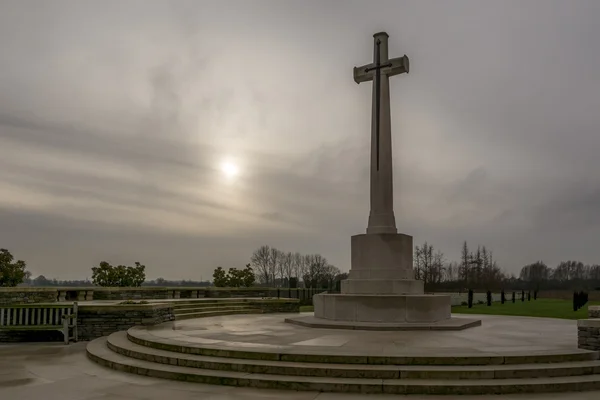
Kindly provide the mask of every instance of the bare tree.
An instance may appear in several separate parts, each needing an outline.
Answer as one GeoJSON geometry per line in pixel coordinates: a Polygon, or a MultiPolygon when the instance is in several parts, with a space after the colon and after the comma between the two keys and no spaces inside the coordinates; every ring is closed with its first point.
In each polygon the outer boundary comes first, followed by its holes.
{"type": "Polygon", "coordinates": [[[311,280],[310,271],[311,267],[310,267],[313,261],[314,255],[311,254],[307,254],[302,257],[303,260],[302,265],[302,272],[301,276],[304,286],[305,287],[309,287],[311,283],[310,278],[311,280]]]}
{"type": "Polygon", "coordinates": [[[314,254],[305,256],[305,261],[308,261],[308,264],[305,275],[303,277],[304,283],[310,287],[317,287],[322,280],[324,279],[326,266],[329,264],[326,258],[319,254],[314,254]]]}
{"type": "Polygon", "coordinates": [[[323,274],[322,283],[326,282],[327,284],[328,289],[330,289],[334,287],[336,277],[342,272],[336,267],[330,264],[326,264],[323,268],[323,274]]]}
{"type": "Polygon", "coordinates": [[[417,280],[421,280],[422,278],[422,269],[423,267],[421,263],[422,257],[422,252],[421,248],[417,245],[415,248],[413,255],[413,267],[415,275],[415,279],[417,280]]]}
{"type": "MultiPolygon", "coordinates": [[[[444,259],[444,255],[439,249],[433,256],[430,274],[430,282],[435,283],[439,283],[443,280],[444,264],[445,260],[444,259]]],[[[432,250],[433,248],[431,245],[430,247],[432,250]]]]}
{"type": "Polygon", "coordinates": [[[281,263],[282,255],[281,251],[273,247],[270,253],[270,259],[269,272],[271,276],[271,281],[273,285],[277,285],[277,275],[282,276],[281,263]]]}
{"type": "Polygon", "coordinates": [[[414,254],[415,254],[415,264],[417,265],[416,272],[417,279],[421,279],[425,285],[431,282],[431,277],[436,274],[433,270],[434,266],[433,246],[425,242],[422,247],[416,246],[414,254]]]}
{"type": "Polygon", "coordinates": [[[251,257],[251,262],[253,270],[254,269],[256,276],[258,282],[267,286],[272,283],[271,264],[271,253],[272,249],[267,245],[264,245],[255,250],[251,257]]]}
{"type": "Polygon", "coordinates": [[[283,254],[281,260],[281,264],[284,276],[282,278],[283,281],[287,281],[287,287],[290,287],[290,278],[292,278],[293,272],[293,264],[294,258],[292,252],[288,252],[283,254]]]}
{"type": "Polygon", "coordinates": [[[470,253],[466,241],[464,241],[461,251],[461,259],[460,270],[459,274],[460,278],[463,282],[467,283],[471,275],[471,264],[470,253]]]}
{"type": "Polygon", "coordinates": [[[460,267],[458,263],[454,262],[449,262],[446,266],[444,270],[444,281],[453,282],[451,281],[455,281],[460,278],[459,277],[460,267]]]}
{"type": "Polygon", "coordinates": [[[591,265],[589,269],[589,279],[596,280],[596,281],[600,280],[600,265],[591,265]]]}
{"type": "Polygon", "coordinates": [[[302,275],[304,275],[304,258],[301,253],[295,252],[297,253],[294,253],[293,261],[294,269],[294,277],[298,279],[298,280],[302,279],[302,275]]]}

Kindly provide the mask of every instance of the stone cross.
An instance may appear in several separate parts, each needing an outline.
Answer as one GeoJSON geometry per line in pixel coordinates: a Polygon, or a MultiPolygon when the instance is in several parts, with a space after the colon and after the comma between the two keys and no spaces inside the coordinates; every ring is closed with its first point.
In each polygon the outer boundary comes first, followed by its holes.
{"type": "Polygon", "coordinates": [[[409,61],[407,55],[392,59],[388,59],[388,35],[384,32],[374,34],[374,61],[370,64],[354,68],[354,80],[357,84],[373,80],[372,122],[371,145],[370,202],[370,211],[367,234],[390,233],[397,234],[393,205],[393,185],[392,162],[391,133],[390,97],[389,88],[389,77],[403,73],[409,73],[409,61]]]}

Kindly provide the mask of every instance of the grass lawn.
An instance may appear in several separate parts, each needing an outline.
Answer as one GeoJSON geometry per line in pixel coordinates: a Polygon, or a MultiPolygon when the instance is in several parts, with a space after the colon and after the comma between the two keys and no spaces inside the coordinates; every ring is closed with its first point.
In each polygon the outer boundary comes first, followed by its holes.
{"type": "MultiPolygon", "coordinates": [[[[568,300],[550,299],[541,299],[522,302],[518,298],[514,305],[510,300],[503,305],[499,302],[494,302],[489,308],[486,304],[480,305],[475,305],[470,309],[466,306],[456,306],[452,307],[452,313],[476,314],[499,315],[506,315],[553,318],[570,319],[584,319],[588,318],[587,309],[587,305],[576,312],[573,311],[572,301],[568,300]]],[[[599,302],[589,302],[588,305],[599,305],[599,302]]]]}
{"type": "MultiPolygon", "coordinates": [[[[492,303],[492,306],[482,305],[475,305],[470,309],[466,306],[456,306],[452,307],[452,313],[475,314],[504,315],[553,318],[572,319],[584,319],[588,318],[587,309],[587,305],[576,312],[573,311],[572,305],[572,301],[568,300],[550,299],[543,299],[522,302],[518,299],[514,304],[509,301],[503,305],[499,302],[492,303]]],[[[313,306],[300,306],[300,312],[314,312],[313,306]]],[[[600,305],[600,302],[590,302],[589,305],[600,305]]]]}

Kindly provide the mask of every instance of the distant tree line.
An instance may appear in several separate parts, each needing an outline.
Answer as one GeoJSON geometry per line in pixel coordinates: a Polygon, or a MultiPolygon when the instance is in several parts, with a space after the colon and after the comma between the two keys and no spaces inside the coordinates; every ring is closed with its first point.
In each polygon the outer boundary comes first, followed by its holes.
{"type": "Polygon", "coordinates": [[[415,278],[423,281],[427,290],[464,290],[468,288],[484,290],[497,290],[501,288],[507,277],[493,257],[493,252],[485,246],[478,245],[476,250],[470,250],[465,240],[461,248],[461,258],[459,262],[448,262],[441,251],[435,251],[432,245],[426,242],[420,246],[416,245],[413,255],[413,266],[415,273],[415,278]]]}
{"type": "Polygon", "coordinates": [[[333,288],[337,281],[347,278],[347,274],[342,274],[338,268],[329,263],[325,257],[319,254],[311,254],[303,255],[298,252],[285,252],[264,244],[252,253],[250,264],[254,271],[258,284],[262,286],[285,287],[297,287],[301,280],[304,287],[315,288],[333,288]]]}
{"type": "MultiPolygon", "coordinates": [[[[542,260],[522,267],[518,277],[504,273],[493,257],[493,252],[483,245],[471,250],[466,241],[462,244],[460,261],[447,261],[443,253],[426,242],[422,245],[415,246],[413,263],[416,278],[424,281],[426,290],[433,291],[498,290],[502,289],[535,291],[546,290],[600,290],[600,264],[589,265],[578,261],[564,261],[551,269],[542,260]]],[[[229,268],[228,272],[221,268],[217,268],[215,285],[234,286],[250,286],[254,285],[280,287],[339,288],[339,282],[348,277],[320,254],[303,255],[297,252],[284,252],[265,244],[254,251],[245,269],[229,268]]],[[[92,269],[92,280],[66,280],[48,279],[42,275],[32,279],[25,261],[15,259],[7,249],[0,249],[0,288],[25,284],[31,286],[69,286],[78,287],[95,285],[102,286],[147,286],[200,287],[213,285],[210,281],[168,280],[161,278],[145,281],[145,266],[137,262],[132,266],[112,265],[104,261],[92,269]]]]}
{"type": "Polygon", "coordinates": [[[542,260],[525,266],[521,270],[519,276],[520,280],[527,283],[531,288],[550,290],[579,289],[600,289],[600,265],[596,264],[592,265],[588,265],[578,261],[561,261],[555,268],[548,267],[542,260]]]}

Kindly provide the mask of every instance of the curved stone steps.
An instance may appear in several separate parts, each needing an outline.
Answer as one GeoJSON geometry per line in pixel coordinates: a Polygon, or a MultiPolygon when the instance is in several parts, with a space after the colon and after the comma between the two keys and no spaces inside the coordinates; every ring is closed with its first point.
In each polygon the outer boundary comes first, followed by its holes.
{"type": "Polygon", "coordinates": [[[177,309],[190,308],[217,307],[242,306],[249,306],[249,302],[231,301],[219,301],[221,302],[209,301],[198,300],[196,301],[174,302],[173,307],[176,311],[177,309]]]}
{"type": "Polygon", "coordinates": [[[277,375],[379,379],[500,379],[574,376],[600,374],[600,361],[588,361],[567,363],[470,366],[429,366],[407,365],[371,365],[306,363],[279,361],[236,359],[183,354],[141,346],[128,340],[126,332],[117,332],[107,337],[107,345],[113,352],[132,358],[156,363],[203,369],[277,375]]]}
{"type": "Polygon", "coordinates": [[[183,314],[185,313],[205,311],[207,312],[216,311],[224,311],[222,310],[234,311],[241,310],[241,311],[249,309],[255,309],[247,304],[245,305],[238,305],[232,306],[228,305],[214,306],[204,306],[202,307],[198,306],[194,306],[188,305],[187,307],[174,309],[175,313],[179,313],[183,314]]]}
{"type": "Polygon", "coordinates": [[[193,311],[184,313],[175,312],[175,321],[181,320],[197,318],[203,318],[217,316],[244,314],[260,314],[264,312],[260,309],[249,308],[241,309],[229,309],[223,306],[220,310],[216,311],[206,311],[201,309],[197,311],[193,311]]]}
{"type": "Polygon", "coordinates": [[[116,370],[160,378],[202,383],[261,388],[334,392],[378,393],[401,394],[497,394],[593,390],[600,388],[600,375],[593,375],[527,379],[490,379],[468,380],[398,379],[361,379],[326,377],[313,377],[260,374],[231,371],[221,371],[162,364],[133,359],[111,351],[107,345],[107,338],[103,337],[90,342],[87,347],[88,357],[97,363],[116,370]]]}
{"type": "Polygon", "coordinates": [[[263,349],[257,350],[246,348],[241,349],[224,345],[186,343],[170,339],[153,336],[145,327],[132,327],[127,332],[128,339],[132,342],[142,346],[179,353],[226,358],[258,360],[286,361],[310,363],[343,364],[382,365],[468,365],[534,364],[594,361],[599,357],[598,352],[578,349],[559,352],[545,352],[526,354],[501,355],[496,353],[465,355],[443,355],[421,356],[416,355],[396,356],[353,355],[340,353],[334,354],[303,353],[301,349],[293,351],[283,351],[263,349]]]}

